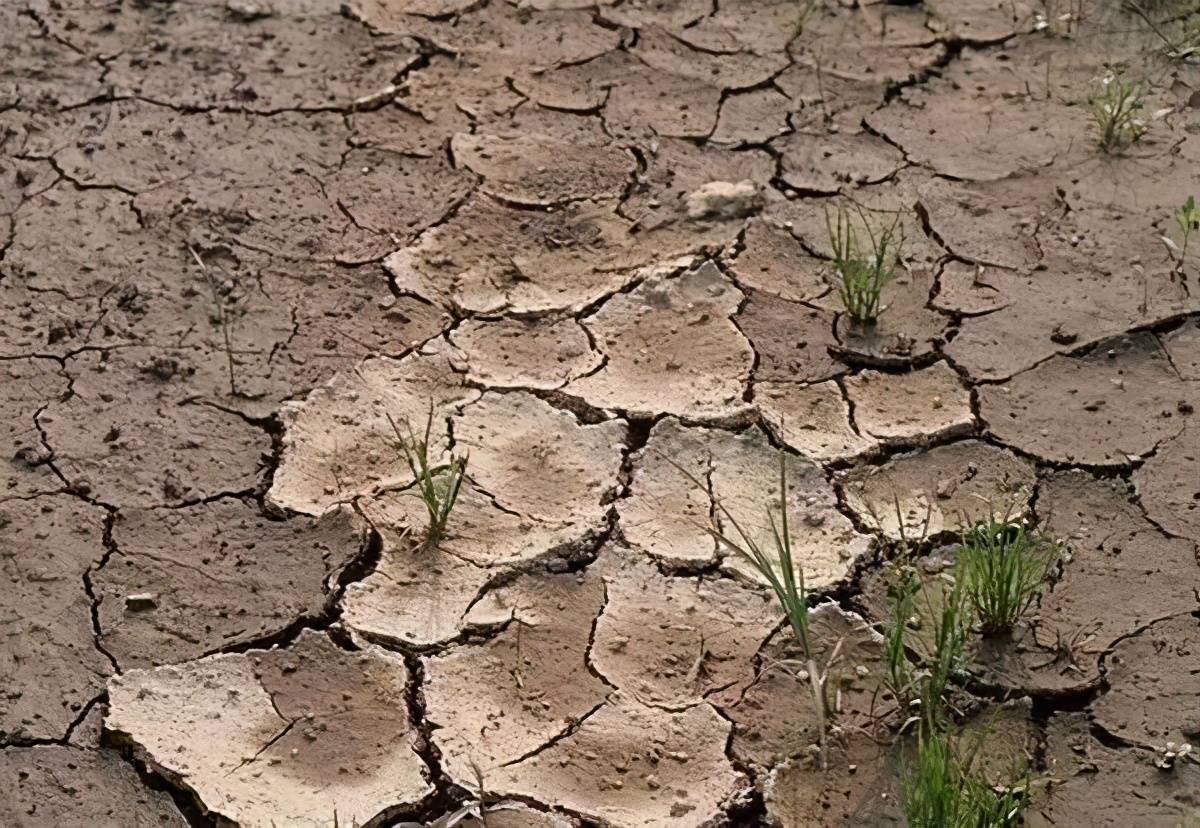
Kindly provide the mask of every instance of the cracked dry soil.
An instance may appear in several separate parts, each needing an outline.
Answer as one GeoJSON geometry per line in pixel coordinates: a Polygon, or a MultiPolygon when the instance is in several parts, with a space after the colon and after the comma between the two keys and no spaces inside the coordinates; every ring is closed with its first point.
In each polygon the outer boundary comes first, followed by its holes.
{"type": "Polygon", "coordinates": [[[1200,68],[1164,58],[1161,38],[1198,13],[1194,3],[1153,3],[1154,27],[1108,0],[817,0],[806,12],[793,0],[5,0],[0,6],[0,558],[0,826],[365,826],[433,823],[483,794],[490,826],[897,826],[897,750],[874,723],[884,605],[880,565],[928,514],[927,572],[951,556],[954,533],[996,501],[1013,503],[1072,549],[1027,622],[979,651],[960,703],[968,726],[988,734],[985,764],[1023,756],[1051,780],[1029,809],[1027,825],[1176,828],[1200,817],[1200,765],[1154,768],[1155,749],[1200,736],[1200,292],[1200,259],[1178,266],[1161,240],[1179,203],[1200,192],[1200,68]],[[802,683],[769,665],[791,651],[760,577],[703,532],[719,499],[745,525],[760,528],[782,451],[790,458],[796,553],[822,603],[812,616],[815,647],[841,650],[836,672],[842,730],[824,770],[807,760],[817,729],[802,683]],[[874,329],[850,326],[830,281],[824,211],[841,203],[902,222],[905,263],[874,329]],[[432,405],[434,452],[470,451],[469,478],[440,547],[418,550],[409,532],[424,520],[387,419],[422,421],[432,405]],[[1144,83],[1149,132],[1122,156],[1097,151],[1084,105],[1093,79],[1115,64],[1144,83]]]}

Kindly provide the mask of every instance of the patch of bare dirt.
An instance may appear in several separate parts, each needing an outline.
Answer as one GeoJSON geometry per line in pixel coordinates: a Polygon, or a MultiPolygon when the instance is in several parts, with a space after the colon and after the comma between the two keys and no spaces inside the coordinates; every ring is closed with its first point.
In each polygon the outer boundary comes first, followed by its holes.
{"type": "MultiPolygon", "coordinates": [[[[1025,819],[1030,826],[1179,826],[1197,810],[1194,761],[1167,762],[1167,744],[1193,740],[1200,536],[1200,342],[1196,239],[1187,245],[1175,211],[1200,189],[1200,71],[1178,51],[1190,20],[1178,4],[974,0],[907,2],[640,0],[11,0],[0,11],[0,559],[11,599],[0,616],[0,822],[6,824],[461,825],[518,826],[898,825],[910,744],[881,682],[886,563],[910,545],[925,581],[946,583],[963,529],[996,512],[1032,522],[1065,546],[1040,596],[1012,631],[975,641],[954,711],[993,785],[1024,764],[1037,780],[1025,819]],[[762,573],[712,534],[747,535],[770,554],[783,459],[795,574],[805,576],[818,661],[831,656],[832,723],[823,756],[806,680],[787,666],[798,652],[762,573]],[[828,222],[839,209],[861,224],[859,246],[890,226],[904,239],[874,323],[852,322],[839,287],[828,222]],[[426,434],[431,465],[470,455],[444,536],[426,543],[427,515],[400,443],[426,434]],[[1090,99],[1123,79],[1136,86],[1138,139],[1102,152],[1090,99]]],[[[911,644],[922,652],[931,626],[919,611],[911,644]]]]}

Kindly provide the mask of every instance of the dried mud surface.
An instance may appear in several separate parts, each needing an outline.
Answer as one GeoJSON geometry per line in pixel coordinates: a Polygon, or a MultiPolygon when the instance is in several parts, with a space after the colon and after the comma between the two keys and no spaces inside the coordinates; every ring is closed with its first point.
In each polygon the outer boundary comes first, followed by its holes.
{"type": "Polygon", "coordinates": [[[953,559],[955,533],[993,508],[1036,519],[1071,549],[1036,608],[1010,637],[982,642],[961,701],[969,733],[987,735],[980,767],[1001,776],[1022,759],[1048,779],[1026,821],[1045,828],[1196,825],[1200,766],[1155,767],[1166,744],[1200,739],[1200,292],[1200,251],[1172,254],[1173,209],[1200,190],[1200,68],[1165,57],[1163,45],[1200,12],[1193,3],[1155,2],[1151,26],[1115,2],[1028,0],[349,0],[8,0],[0,8],[0,551],[7,589],[0,624],[0,823],[6,826],[363,826],[451,824],[481,797],[486,811],[456,824],[505,828],[898,825],[898,749],[881,731],[881,562],[917,532],[930,580],[953,559]],[[705,530],[740,525],[765,538],[764,503],[779,496],[779,458],[786,458],[796,559],[814,592],[813,647],[835,661],[839,733],[820,768],[806,686],[776,664],[797,655],[762,579],[705,530]],[[831,277],[825,210],[840,206],[903,229],[906,256],[876,326],[851,325],[831,277]],[[425,518],[391,425],[427,421],[434,460],[469,452],[468,479],[440,544],[416,543],[425,518]],[[1085,105],[1097,77],[1116,64],[1144,84],[1146,135],[1121,155],[1098,151],[1085,105]]]}

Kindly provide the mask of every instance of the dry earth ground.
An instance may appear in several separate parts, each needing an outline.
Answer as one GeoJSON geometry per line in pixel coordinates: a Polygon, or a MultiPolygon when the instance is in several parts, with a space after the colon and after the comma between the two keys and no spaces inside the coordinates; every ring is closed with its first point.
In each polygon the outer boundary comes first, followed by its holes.
{"type": "Polygon", "coordinates": [[[1200,812],[1200,764],[1157,770],[1154,751],[1200,734],[1200,292],[1200,245],[1180,268],[1160,239],[1186,196],[1200,194],[1200,70],[1163,55],[1195,3],[1150,2],[1153,28],[1114,0],[928,0],[917,2],[726,0],[6,0],[0,4],[0,467],[0,825],[14,826],[340,826],[432,822],[483,791],[495,826],[897,825],[895,757],[871,723],[879,677],[880,561],[894,553],[901,525],[931,515],[930,572],[964,518],[1013,501],[1069,544],[1073,555],[1014,639],[979,652],[964,712],[990,736],[988,756],[1025,755],[1054,780],[1029,811],[1035,826],[1183,826],[1200,812]],[[754,526],[773,491],[779,452],[791,455],[797,554],[825,604],[813,618],[820,647],[842,641],[840,738],[824,772],[808,761],[815,725],[801,684],[769,666],[788,649],[774,605],[751,570],[703,533],[716,497],[754,526]],[[849,326],[829,279],[825,208],[842,202],[903,220],[907,261],[877,328],[849,326]],[[423,520],[386,419],[421,419],[432,404],[437,450],[470,451],[470,479],[439,550],[416,551],[404,531],[423,520]],[[1084,105],[1097,77],[1116,64],[1144,85],[1149,132],[1121,155],[1100,153],[1084,105]],[[666,457],[709,483],[695,489],[666,457]]]}

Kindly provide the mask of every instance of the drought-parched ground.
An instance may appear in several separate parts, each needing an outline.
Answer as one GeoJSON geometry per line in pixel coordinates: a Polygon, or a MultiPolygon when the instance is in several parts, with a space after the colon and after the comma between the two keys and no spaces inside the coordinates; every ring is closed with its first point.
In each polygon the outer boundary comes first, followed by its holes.
{"type": "Polygon", "coordinates": [[[1114,0],[935,0],[893,4],[786,0],[8,0],[0,4],[0,490],[0,823],[6,826],[309,826],[432,822],[483,793],[494,826],[896,825],[896,755],[877,719],[881,567],[906,528],[929,519],[928,571],[961,526],[1001,502],[1024,511],[1071,548],[1050,588],[1014,634],[976,651],[962,718],[989,728],[988,761],[1024,755],[1045,780],[1027,816],[1035,826],[1192,826],[1200,808],[1200,766],[1154,767],[1163,745],[1200,736],[1200,291],[1200,244],[1183,256],[1173,212],[1200,189],[1200,71],[1178,55],[1195,3],[1149,1],[1143,17],[1114,0]],[[825,604],[812,618],[821,652],[837,647],[838,728],[825,769],[810,760],[817,727],[804,684],[772,664],[789,650],[776,607],[751,568],[705,534],[716,500],[753,526],[774,493],[780,452],[789,454],[796,556],[825,604]],[[904,266],[875,328],[851,326],[831,285],[825,211],[844,203],[905,228],[904,266]],[[469,478],[439,549],[417,549],[405,530],[425,520],[387,420],[421,422],[432,405],[435,451],[470,452],[469,478]],[[1145,135],[1118,154],[1100,152],[1085,102],[1111,67],[1143,86],[1145,135]]]}

